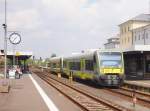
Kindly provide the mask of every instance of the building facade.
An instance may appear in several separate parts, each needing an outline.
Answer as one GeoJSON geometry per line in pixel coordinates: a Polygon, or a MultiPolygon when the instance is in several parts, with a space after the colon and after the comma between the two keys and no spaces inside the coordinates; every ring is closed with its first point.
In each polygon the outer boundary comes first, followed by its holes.
{"type": "Polygon", "coordinates": [[[133,43],[133,30],[147,25],[150,24],[150,14],[141,14],[137,16],[119,25],[120,29],[120,48],[124,50],[124,49],[128,49],[128,48],[132,47],[133,43]]]}
{"type": "Polygon", "coordinates": [[[120,43],[120,39],[118,34],[117,36],[107,39],[107,43],[104,44],[105,49],[119,49],[120,43]]]}
{"type": "Polygon", "coordinates": [[[150,79],[150,14],[141,14],[119,25],[120,29],[120,47],[124,53],[125,69],[126,78],[129,79],[150,79]]]}
{"type": "Polygon", "coordinates": [[[148,25],[147,25],[143,27],[138,28],[133,30],[133,45],[150,45],[150,24],[148,25]]]}

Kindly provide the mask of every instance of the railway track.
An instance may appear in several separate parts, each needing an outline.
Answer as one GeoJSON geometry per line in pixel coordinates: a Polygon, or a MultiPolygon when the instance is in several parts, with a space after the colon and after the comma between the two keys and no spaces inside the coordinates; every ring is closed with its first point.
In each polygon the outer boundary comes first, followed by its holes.
{"type": "Polygon", "coordinates": [[[83,109],[83,110],[88,111],[130,111],[130,110],[121,106],[115,104],[111,102],[106,100],[103,98],[101,98],[91,95],[90,94],[85,92],[85,91],[78,88],[73,87],[75,86],[69,85],[56,79],[52,78],[47,74],[42,73],[42,74],[36,72],[37,75],[49,84],[55,88],[64,95],[75,103],[83,109]]]}
{"type": "Polygon", "coordinates": [[[142,104],[141,105],[150,107],[150,94],[149,93],[145,93],[138,91],[137,91],[130,89],[122,87],[123,88],[117,89],[105,89],[111,92],[119,94],[127,97],[131,99],[132,99],[133,95],[132,97],[133,94],[134,92],[138,101],[138,103],[142,104]]]}
{"type": "MultiPolygon", "coordinates": [[[[136,90],[134,90],[136,94],[147,97],[150,99],[150,93],[140,91],[136,90]]],[[[121,89],[126,91],[133,92],[133,89],[125,88],[127,87],[122,87],[121,89]]]]}

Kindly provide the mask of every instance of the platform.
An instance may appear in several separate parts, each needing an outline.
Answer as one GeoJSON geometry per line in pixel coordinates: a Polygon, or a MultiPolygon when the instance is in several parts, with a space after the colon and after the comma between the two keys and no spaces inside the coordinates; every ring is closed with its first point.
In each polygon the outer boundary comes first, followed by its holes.
{"type": "Polygon", "coordinates": [[[25,74],[27,75],[23,75],[21,79],[13,79],[9,80],[11,88],[9,93],[0,93],[0,111],[68,111],[80,111],[79,107],[77,106],[66,98],[56,90],[38,77],[36,75],[32,74],[25,74]]]}
{"type": "Polygon", "coordinates": [[[130,80],[127,81],[126,79],[125,83],[128,84],[129,84],[142,87],[149,88],[150,88],[150,80],[140,80],[132,81],[134,80],[128,81],[130,80]]]}

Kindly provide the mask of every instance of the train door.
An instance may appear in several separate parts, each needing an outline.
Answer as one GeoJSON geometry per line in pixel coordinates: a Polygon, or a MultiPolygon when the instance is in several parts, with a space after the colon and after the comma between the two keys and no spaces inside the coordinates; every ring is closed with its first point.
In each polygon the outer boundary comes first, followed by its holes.
{"type": "Polygon", "coordinates": [[[61,57],[60,59],[60,63],[59,61],[60,66],[59,64],[60,72],[63,72],[63,61],[61,57]]]}
{"type": "Polygon", "coordinates": [[[83,72],[85,68],[85,59],[82,58],[80,61],[80,64],[81,68],[80,66],[81,70],[80,68],[81,72],[83,72]]]}
{"type": "Polygon", "coordinates": [[[66,73],[69,77],[70,69],[69,61],[66,61],[66,73]]]}

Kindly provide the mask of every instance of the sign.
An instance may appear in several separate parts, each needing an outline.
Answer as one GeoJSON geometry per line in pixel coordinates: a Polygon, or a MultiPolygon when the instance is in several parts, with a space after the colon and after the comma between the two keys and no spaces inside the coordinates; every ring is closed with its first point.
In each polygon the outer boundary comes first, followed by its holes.
{"type": "Polygon", "coordinates": [[[16,52],[16,56],[20,56],[22,54],[20,52],[16,52]]]}

